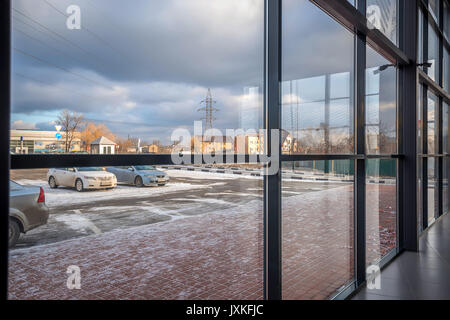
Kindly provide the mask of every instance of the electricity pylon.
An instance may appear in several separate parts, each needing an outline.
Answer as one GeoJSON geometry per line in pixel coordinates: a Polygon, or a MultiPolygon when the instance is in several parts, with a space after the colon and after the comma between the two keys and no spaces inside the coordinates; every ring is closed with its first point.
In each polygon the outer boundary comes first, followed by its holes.
{"type": "Polygon", "coordinates": [[[211,90],[208,88],[207,96],[206,96],[205,100],[201,101],[200,104],[204,104],[205,106],[201,108],[200,108],[196,111],[205,111],[205,117],[200,119],[205,121],[205,131],[213,128],[213,121],[217,119],[213,116],[213,113],[219,111],[219,109],[213,107],[217,103],[212,98],[211,90]]]}

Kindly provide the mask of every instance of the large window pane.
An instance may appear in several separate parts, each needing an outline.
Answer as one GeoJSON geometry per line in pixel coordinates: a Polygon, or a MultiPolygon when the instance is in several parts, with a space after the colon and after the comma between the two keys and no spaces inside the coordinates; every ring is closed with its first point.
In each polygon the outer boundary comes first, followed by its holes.
{"type": "Polygon", "coordinates": [[[397,69],[391,65],[389,61],[384,58],[370,47],[367,45],[366,93],[366,149],[368,154],[392,154],[397,152],[397,69]]]}
{"type": "Polygon", "coordinates": [[[352,93],[353,71],[353,35],[329,17],[313,4],[305,0],[285,0],[283,4],[283,23],[282,92],[282,123],[284,148],[283,153],[353,153],[353,104],[352,93]],[[333,56],[328,54],[332,48],[333,56]]]}
{"type": "Polygon", "coordinates": [[[438,145],[438,133],[436,129],[437,113],[438,103],[438,99],[433,93],[429,92],[428,93],[427,116],[427,135],[428,147],[427,154],[433,154],[438,153],[437,147],[438,145]]]}
{"type": "MultiPolygon", "coordinates": [[[[78,168],[82,176],[105,176],[114,174],[121,183],[114,188],[86,190],[78,193],[68,180],[73,171],[52,171],[58,185],[57,189],[52,189],[49,182],[47,169],[11,170],[11,206],[14,211],[10,218],[15,219],[20,216],[17,210],[34,219],[30,224],[19,224],[27,233],[21,234],[15,246],[9,250],[9,299],[259,299],[263,299],[263,187],[258,166],[235,166],[233,171],[230,167],[157,166],[158,175],[166,175],[171,179],[163,186],[137,187],[131,183],[122,183],[130,172],[128,167],[105,168],[110,173],[92,168],[78,168]],[[81,273],[81,290],[69,290],[66,285],[68,277],[67,268],[72,265],[79,266],[81,273]],[[38,198],[41,187],[46,198],[40,204],[38,198]],[[50,213],[47,221],[43,211],[44,203],[50,213]]],[[[153,170],[135,165],[135,169],[150,175],[153,170]]]]}
{"type": "MultiPolygon", "coordinates": [[[[170,153],[181,144],[179,137],[171,138],[174,129],[185,129],[190,135],[183,153],[236,153],[236,137],[225,129],[254,130],[246,133],[243,153],[261,153],[262,140],[258,131],[263,125],[264,41],[264,0],[202,0],[182,1],[136,0],[131,4],[121,0],[75,1],[49,1],[19,0],[12,2],[13,36],[11,153],[170,153]],[[66,10],[71,4],[81,8],[81,30],[67,22],[66,10]],[[57,130],[59,117],[67,114],[70,124],[57,130]],[[204,137],[206,127],[218,129],[211,138],[204,137]],[[201,122],[203,130],[194,134],[193,125],[196,120],[201,122]]],[[[78,170],[62,168],[62,180],[54,184],[45,170],[11,171],[11,177],[26,188],[44,190],[50,215],[47,223],[20,237],[16,247],[10,250],[9,293],[11,299],[115,299],[263,299],[263,186],[260,166],[240,163],[232,165],[190,166],[157,168],[171,177],[167,185],[159,185],[164,174],[150,168],[120,168],[112,174],[121,182],[117,187],[94,168],[93,173],[79,172],[81,184],[72,176],[78,170]],[[71,265],[80,266],[82,276],[81,290],[70,291],[66,286],[66,268],[71,265]],[[73,188],[86,189],[92,186],[97,189],[78,192],[73,188]]]]}
{"type": "Polygon", "coordinates": [[[397,44],[398,34],[398,17],[397,10],[398,0],[367,0],[367,19],[388,38],[395,44],[397,44]]]}
{"type": "MultiPolygon", "coordinates": [[[[443,189],[442,194],[443,200],[442,198],[443,204],[443,213],[447,212],[449,208],[449,186],[448,186],[450,171],[450,159],[445,157],[443,160],[443,175],[442,179],[443,189]]],[[[442,110],[443,117],[442,121],[443,153],[445,154],[449,154],[450,148],[448,136],[449,120],[450,120],[449,115],[449,108],[447,103],[443,102],[443,112],[442,110]]]]}
{"type": "Polygon", "coordinates": [[[428,23],[428,62],[432,64],[431,67],[427,68],[427,73],[430,78],[436,81],[438,81],[439,69],[439,42],[438,37],[435,31],[430,23],[428,23]]]}
{"type": "Polygon", "coordinates": [[[448,49],[444,46],[443,57],[443,87],[449,94],[450,90],[450,58],[448,49]]]}
{"type": "Polygon", "coordinates": [[[310,161],[285,163],[283,172],[282,193],[282,292],[283,299],[324,299],[331,298],[354,279],[354,167],[354,160],[338,160],[334,161],[310,161]]]}
{"type": "Polygon", "coordinates": [[[240,125],[256,130],[262,127],[262,90],[264,67],[264,0],[163,1],[155,0],[135,0],[131,6],[122,0],[74,1],[65,0],[57,1],[16,0],[12,2],[13,53],[12,78],[12,152],[33,153],[59,153],[63,152],[116,153],[170,153],[177,141],[170,139],[175,128],[186,128],[192,135],[194,121],[202,121],[203,129],[213,127],[221,130],[225,137],[225,129],[238,129],[240,125]],[[58,118],[64,109],[68,110],[73,125],[76,114],[84,120],[70,130],[60,129],[60,137],[57,131],[58,118]],[[65,13],[70,4],[81,9],[81,29],[68,28],[65,13]],[[102,136],[110,140],[110,149],[99,148],[94,142],[102,136]]]}
{"type": "Polygon", "coordinates": [[[372,159],[366,161],[366,255],[367,265],[378,264],[383,257],[397,246],[397,196],[396,189],[397,165],[396,160],[384,160],[372,159]]]}
{"type": "Polygon", "coordinates": [[[427,200],[427,217],[428,225],[434,222],[438,208],[438,203],[439,199],[438,192],[438,174],[437,170],[438,164],[438,159],[432,157],[427,159],[427,177],[428,181],[427,200]]]}

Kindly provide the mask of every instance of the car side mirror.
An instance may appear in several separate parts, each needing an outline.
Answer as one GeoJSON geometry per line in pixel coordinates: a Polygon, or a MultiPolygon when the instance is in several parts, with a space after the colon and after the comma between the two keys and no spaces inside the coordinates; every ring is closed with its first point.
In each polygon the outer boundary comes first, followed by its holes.
{"type": "Polygon", "coordinates": [[[133,171],[135,170],[131,167],[129,167],[128,170],[133,171]]]}

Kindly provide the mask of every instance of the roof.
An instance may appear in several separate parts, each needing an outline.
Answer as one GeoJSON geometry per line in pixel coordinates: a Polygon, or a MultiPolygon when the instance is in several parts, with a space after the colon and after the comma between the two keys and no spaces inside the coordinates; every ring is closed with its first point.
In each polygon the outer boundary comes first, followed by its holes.
{"type": "Polygon", "coordinates": [[[116,145],[116,143],[103,136],[91,142],[90,145],[116,145]]]}

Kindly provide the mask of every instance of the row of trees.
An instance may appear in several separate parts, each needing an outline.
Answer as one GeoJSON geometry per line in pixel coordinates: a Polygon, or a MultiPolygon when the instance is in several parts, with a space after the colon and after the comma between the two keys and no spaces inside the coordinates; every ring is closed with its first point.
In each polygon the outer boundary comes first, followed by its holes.
{"type": "Polygon", "coordinates": [[[115,142],[119,147],[119,151],[126,152],[129,148],[138,146],[138,138],[122,138],[115,135],[106,125],[93,122],[85,119],[83,115],[78,113],[67,110],[62,110],[58,116],[56,122],[57,125],[61,126],[61,131],[65,145],[65,152],[68,153],[72,150],[73,143],[75,139],[78,136],[85,151],[89,151],[89,146],[91,142],[103,136],[115,142]]]}

